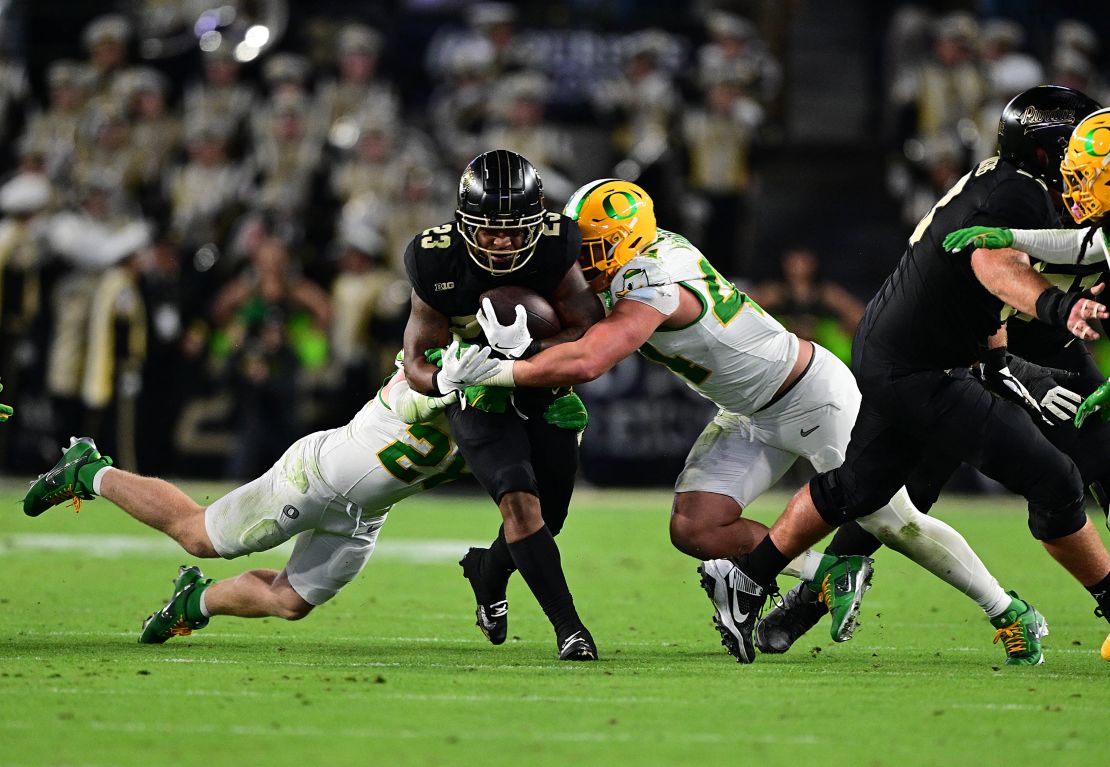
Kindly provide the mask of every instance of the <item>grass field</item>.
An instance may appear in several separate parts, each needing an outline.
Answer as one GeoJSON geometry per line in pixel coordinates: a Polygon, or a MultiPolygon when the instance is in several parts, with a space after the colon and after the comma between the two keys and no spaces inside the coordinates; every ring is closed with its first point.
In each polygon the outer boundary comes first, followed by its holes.
{"type": "MultiPolygon", "coordinates": [[[[0,745],[2,765],[328,765],[332,764],[461,765],[851,765],[982,764],[1104,765],[1101,725],[1110,703],[1110,666],[1097,655],[1108,626],[1091,615],[1092,600],[1029,538],[1021,506],[1011,500],[946,499],[936,511],[964,533],[1007,587],[1019,590],[1049,617],[1048,662],[1040,668],[1006,668],[985,617],[965,598],[886,551],[878,554],[874,587],[864,602],[862,627],[852,642],[833,646],[824,624],[786,656],[763,656],[750,666],[737,665],[720,648],[692,562],[669,547],[665,530],[670,496],[661,492],[580,492],[560,543],[569,580],[603,657],[599,664],[559,664],[550,627],[518,578],[510,590],[510,640],[500,648],[489,646],[474,627],[470,591],[455,562],[468,545],[486,541],[496,528],[496,512],[484,499],[433,494],[401,503],[383,529],[377,554],[358,581],[303,622],[217,618],[205,631],[158,647],[135,643],[141,619],[164,602],[184,553],[103,501],[86,504],[79,516],[63,508],[29,520],[16,507],[22,490],[8,482],[0,490],[0,745]]],[[[281,550],[243,560],[202,563],[207,575],[221,578],[255,566],[282,566],[281,550]]],[[[770,521],[785,499],[775,495],[758,503],[752,516],[770,521]]],[[[189,491],[203,500],[221,488],[190,485],[189,491]]]]}

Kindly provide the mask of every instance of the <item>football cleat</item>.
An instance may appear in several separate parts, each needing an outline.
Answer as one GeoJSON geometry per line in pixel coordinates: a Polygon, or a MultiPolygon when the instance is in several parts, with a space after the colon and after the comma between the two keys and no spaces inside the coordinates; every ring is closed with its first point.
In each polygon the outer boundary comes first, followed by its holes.
{"type": "Polygon", "coordinates": [[[477,603],[476,612],[476,624],[489,641],[495,645],[503,644],[507,639],[508,605],[505,595],[505,583],[491,587],[481,575],[481,561],[486,549],[478,548],[470,548],[459,563],[463,569],[463,575],[469,581],[477,603]]]}
{"type": "Polygon", "coordinates": [[[795,642],[817,624],[828,611],[825,605],[804,582],[800,582],[785,595],[780,603],[757,623],[754,635],[755,646],[763,653],[778,654],[787,652],[795,642]]]}
{"type": "Polygon", "coordinates": [[[210,622],[207,617],[192,620],[187,617],[187,602],[194,591],[206,589],[213,581],[209,579],[205,580],[201,568],[194,566],[180,566],[178,578],[174,582],[174,592],[168,603],[162,609],[151,614],[144,622],[138,642],[146,644],[160,644],[175,636],[188,636],[195,630],[203,629],[210,622]]]}
{"type": "Polygon", "coordinates": [[[721,643],[740,664],[754,662],[755,650],[752,637],[754,628],[767,598],[765,590],[757,584],[730,561],[726,559],[704,561],[697,569],[702,588],[713,603],[715,611],[713,622],[721,638],[721,643]]]}
{"type": "Polygon", "coordinates": [[[594,661],[598,659],[598,651],[590,633],[583,627],[559,640],[559,660],[578,661],[594,661]]]}
{"type": "Polygon", "coordinates": [[[1043,616],[1032,606],[1020,599],[1015,592],[1009,591],[1013,601],[1005,612],[990,621],[997,630],[993,641],[994,645],[1001,641],[1007,654],[1006,665],[1041,665],[1044,661],[1041,641],[1049,632],[1048,626],[1043,616]]]}
{"type": "Polygon", "coordinates": [[[823,603],[831,615],[830,635],[834,642],[843,642],[851,639],[859,622],[859,611],[864,593],[870,588],[873,569],[873,559],[859,555],[840,556],[818,570],[814,578],[807,586],[817,594],[818,601],[823,603]]]}
{"type": "Polygon", "coordinates": [[[71,499],[75,511],[80,511],[82,500],[90,500],[96,497],[92,489],[93,479],[99,470],[112,464],[111,457],[101,455],[92,439],[71,437],[70,444],[62,449],[63,456],[51,470],[39,476],[29,489],[23,500],[23,508],[25,515],[37,517],[50,508],[71,499]]]}

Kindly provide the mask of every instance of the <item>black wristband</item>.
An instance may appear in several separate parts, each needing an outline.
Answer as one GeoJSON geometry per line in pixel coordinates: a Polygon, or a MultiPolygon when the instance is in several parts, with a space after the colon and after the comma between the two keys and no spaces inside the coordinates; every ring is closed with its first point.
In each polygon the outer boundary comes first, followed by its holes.
{"type": "Polygon", "coordinates": [[[982,362],[986,370],[991,371],[996,371],[1008,366],[1007,365],[1008,350],[1006,346],[1002,346],[988,349],[982,356],[982,362]]]}
{"type": "Polygon", "coordinates": [[[444,396],[445,394],[440,387],[440,382],[439,378],[442,371],[441,369],[437,369],[433,374],[433,379],[432,383],[433,385],[433,391],[439,396],[444,396]]]}
{"type": "Polygon", "coordinates": [[[1081,296],[1081,293],[1066,293],[1055,286],[1050,286],[1041,293],[1036,302],[1036,308],[1037,318],[1046,323],[1067,329],[1067,322],[1071,309],[1081,296]]]}
{"type": "Polygon", "coordinates": [[[540,341],[533,339],[529,344],[524,351],[517,359],[526,359],[536,355],[541,351],[540,341]]]}

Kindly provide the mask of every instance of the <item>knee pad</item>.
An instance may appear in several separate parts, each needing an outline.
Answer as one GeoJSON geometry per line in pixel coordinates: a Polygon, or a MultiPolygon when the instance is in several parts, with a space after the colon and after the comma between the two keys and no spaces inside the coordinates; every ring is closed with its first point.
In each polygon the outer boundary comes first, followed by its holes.
{"type": "Polygon", "coordinates": [[[530,464],[523,462],[503,466],[493,471],[492,486],[486,488],[496,503],[500,503],[504,495],[510,492],[526,492],[539,497],[537,485],[533,469],[530,464]]]}
{"type": "Polygon", "coordinates": [[[810,482],[811,495],[816,509],[824,521],[831,526],[838,527],[848,521],[869,515],[883,506],[889,501],[894,491],[875,486],[859,489],[841,467],[816,476],[810,482]]]}
{"type": "Polygon", "coordinates": [[[1067,461],[1068,471],[1048,477],[1037,483],[1028,495],[1028,525],[1033,537],[1039,540],[1051,540],[1069,535],[1081,529],[1086,522],[1084,487],[1078,470],[1073,463],[1067,461]]]}

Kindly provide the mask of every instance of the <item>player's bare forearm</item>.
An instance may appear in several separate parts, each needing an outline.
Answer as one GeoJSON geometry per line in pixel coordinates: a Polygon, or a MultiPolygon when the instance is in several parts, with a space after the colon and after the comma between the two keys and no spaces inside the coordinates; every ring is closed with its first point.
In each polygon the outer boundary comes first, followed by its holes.
{"type": "Polygon", "coordinates": [[[642,346],[666,317],[654,309],[634,301],[619,301],[612,315],[589,328],[580,340],[554,346],[529,359],[516,361],[513,366],[513,377],[517,386],[548,387],[578,384],[596,379],[642,346]]]}
{"type": "Polygon", "coordinates": [[[560,319],[563,329],[558,333],[539,342],[541,350],[581,339],[591,327],[604,318],[604,309],[598,296],[591,291],[578,266],[573,266],[564,277],[556,291],[552,305],[560,319]]]}
{"type": "Polygon", "coordinates": [[[422,394],[435,395],[434,378],[437,368],[425,359],[424,352],[429,349],[446,346],[450,339],[449,324],[448,318],[424,302],[414,291],[412,295],[410,315],[404,334],[404,372],[411,388],[422,394]]]}
{"type": "Polygon", "coordinates": [[[1037,299],[1050,285],[1042,275],[1033,269],[1026,254],[1011,248],[991,250],[981,248],[975,250],[971,257],[971,265],[977,279],[987,290],[1007,304],[1020,312],[1035,316],[1037,299]]]}

